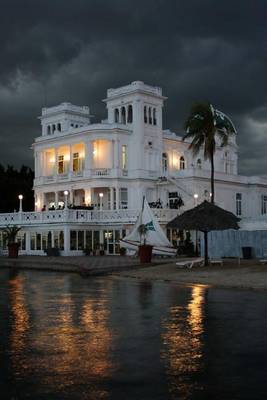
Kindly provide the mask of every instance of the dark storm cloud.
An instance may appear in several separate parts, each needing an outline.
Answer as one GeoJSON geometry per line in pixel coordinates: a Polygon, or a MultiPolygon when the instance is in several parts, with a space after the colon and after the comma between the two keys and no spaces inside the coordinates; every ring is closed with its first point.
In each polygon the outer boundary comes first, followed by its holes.
{"type": "Polygon", "coordinates": [[[37,0],[24,1],[18,0],[0,1],[1,8],[0,19],[1,56],[0,63],[0,149],[1,163],[31,163],[30,146],[34,137],[39,135],[40,130],[37,118],[44,104],[51,105],[64,101],[70,101],[77,104],[89,104],[96,121],[105,117],[105,108],[100,99],[105,98],[107,88],[128,83],[139,79],[151,84],[162,86],[165,95],[169,97],[164,110],[164,126],[181,133],[183,121],[193,101],[208,100],[232,118],[238,130],[241,159],[241,173],[265,173],[267,162],[265,156],[267,150],[266,77],[267,58],[266,23],[266,1],[227,1],[223,2],[191,0],[186,1],[150,0],[137,1],[81,0],[37,0]]]}

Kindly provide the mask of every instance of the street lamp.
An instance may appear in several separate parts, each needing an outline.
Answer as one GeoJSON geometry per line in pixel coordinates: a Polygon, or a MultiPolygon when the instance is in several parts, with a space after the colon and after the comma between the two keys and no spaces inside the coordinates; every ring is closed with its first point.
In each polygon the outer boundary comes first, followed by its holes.
{"type": "Polygon", "coordinates": [[[99,193],[100,201],[100,210],[104,209],[103,208],[103,193],[99,193]]]}
{"type": "Polygon", "coordinates": [[[194,195],[194,205],[197,205],[197,203],[199,195],[196,193],[194,195]]]}
{"type": "Polygon", "coordinates": [[[68,200],[68,195],[69,193],[66,189],[64,192],[65,200],[65,205],[64,203],[65,208],[64,206],[65,210],[67,208],[68,200]]]}
{"type": "Polygon", "coordinates": [[[22,205],[23,195],[21,194],[18,196],[19,200],[19,212],[22,212],[22,205]]]}

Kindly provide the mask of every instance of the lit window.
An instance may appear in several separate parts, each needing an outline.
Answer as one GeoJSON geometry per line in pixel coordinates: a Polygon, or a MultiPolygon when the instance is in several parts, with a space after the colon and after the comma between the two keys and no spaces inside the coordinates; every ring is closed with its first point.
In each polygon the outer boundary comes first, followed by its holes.
{"type": "Polygon", "coordinates": [[[75,153],[73,153],[73,172],[78,172],[80,170],[79,159],[79,153],[77,152],[75,153]]]}
{"type": "Polygon", "coordinates": [[[267,213],[267,195],[262,195],[261,198],[261,213],[262,215],[266,215],[267,213]]]}
{"type": "Polygon", "coordinates": [[[237,216],[241,216],[242,214],[242,194],[240,193],[236,193],[236,214],[237,216]]]}
{"type": "Polygon", "coordinates": [[[168,157],[167,153],[163,153],[162,156],[162,172],[165,173],[168,171],[168,157]]]}
{"type": "Polygon", "coordinates": [[[127,147],[126,145],[122,145],[122,169],[127,169],[127,147]]]}
{"type": "Polygon", "coordinates": [[[58,174],[63,174],[64,172],[64,155],[59,155],[58,158],[58,174]]]}

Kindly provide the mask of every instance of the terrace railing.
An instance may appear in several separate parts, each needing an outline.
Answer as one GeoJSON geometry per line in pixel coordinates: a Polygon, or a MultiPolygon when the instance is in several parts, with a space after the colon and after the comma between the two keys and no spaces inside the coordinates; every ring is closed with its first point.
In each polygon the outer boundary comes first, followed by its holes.
{"type": "MultiPolygon", "coordinates": [[[[82,222],[96,224],[108,223],[106,224],[123,223],[135,223],[140,211],[136,210],[123,209],[117,210],[79,210],[65,209],[63,210],[37,212],[24,212],[6,213],[0,214],[0,227],[3,227],[7,225],[18,225],[22,226],[42,224],[63,223],[74,222],[80,223],[82,222]]],[[[156,209],[156,208],[152,210],[160,223],[166,223],[176,216],[178,210],[168,209],[156,209]]]]}

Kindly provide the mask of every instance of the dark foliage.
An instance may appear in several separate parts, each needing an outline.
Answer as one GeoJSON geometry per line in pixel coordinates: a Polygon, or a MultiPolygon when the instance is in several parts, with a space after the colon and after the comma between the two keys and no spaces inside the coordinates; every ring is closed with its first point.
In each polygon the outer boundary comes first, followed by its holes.
{"type": "Polygon", "coordinates": [[[23,211],[32,211],[34,208],[34,197],[32,188],[33,186],[34,172],[28,167],[23,165],[19,170],[15,169],[14,167],[9,165],[5,168],[0,163],[0,212],[12,212],[19,209],[19,202],[18,195],[21,194],[23,195],[23,211]]]}

